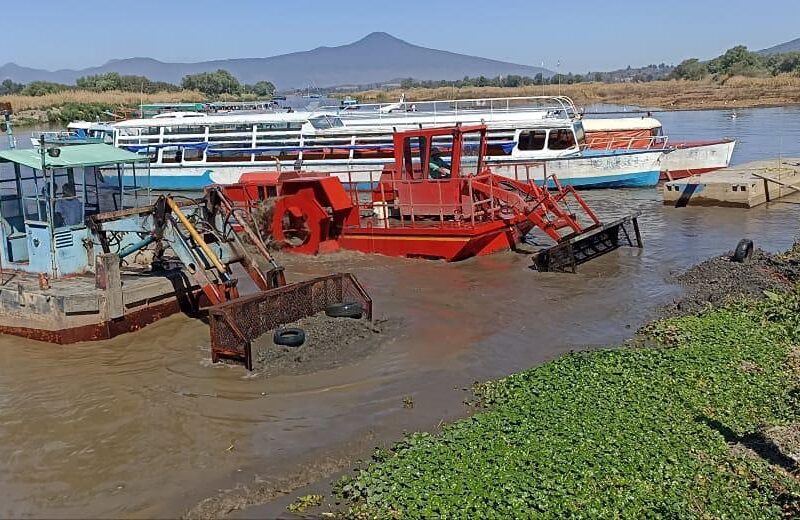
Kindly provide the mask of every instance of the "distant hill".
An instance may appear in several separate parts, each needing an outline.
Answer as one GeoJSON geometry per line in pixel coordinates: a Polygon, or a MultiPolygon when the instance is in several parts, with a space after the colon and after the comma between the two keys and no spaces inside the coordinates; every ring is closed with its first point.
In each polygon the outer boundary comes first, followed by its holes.
{"type": "Polygon", "coordinates": [[[800,38],[798,38],[793,40],[779,44],[769,48],[758,51],[761,54],[774,54],[792,52],[800,52],[800,38]]]}
{"type": "Polygon", "coordinates": [[[382,32],[375,32],[351,44],[334,47],[319,47],[312,50],[261,58],[242,58],[191,63],[167,63],[149,58],[133,58],[113,60],[101,66],[78,70],[67,69],[52,71],[22,67],[13,63],[0,66],[0,80],[9,79],[23,83],[40,80],[71,84],[81,76],[111,72],[146,76],[150,79],[178,84],[184,75],[221,69],[228,70],[242,82],[251,83],[261,80],[271,80],[279,89],[302,88],[311,85],[318,87],[329,87],[346,84],[355,85],[385,82],[400,78],[452,80],[483,75],[489,77],[511,74],[533,76],[541,72],[548,77],[553,72],[545,69],[417,46],[382,32]]]}

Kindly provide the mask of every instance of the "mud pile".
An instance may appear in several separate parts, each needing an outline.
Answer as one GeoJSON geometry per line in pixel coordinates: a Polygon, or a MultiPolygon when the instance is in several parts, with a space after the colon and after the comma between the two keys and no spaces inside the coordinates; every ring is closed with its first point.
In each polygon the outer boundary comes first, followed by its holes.
{"type": "Polygon", "coordinates": [[[390,332],[396,329],[391,321],[328,317],[323,312],[313,316],[301,319],[282,328],[299,328],[305,331],[305,341],[300,347],[288,347],[274,344],[273,339],[274,331],[270,331],[253,341],[254,371],[266,376],[306,374],[356,362],[371,354],[390,337],[390,332]]]}
{"type": "Polygon", "coordinates": [[[724,304],[732,299],[744,297],[757,298],[763,297],[765,291],[784,291],[790,289],[800,278],[800,245],[796,244],[793,248],[784,253],[774,254],[758,249],[754,250],[752,257],[748,263],[739,263],[731,260],[732,251],[725,255],[711,258],[674,277],[686,289],[682,297],[664,308],[662,315],[667,316],[675,316],[695,313],[707,308],[724,304]]]}

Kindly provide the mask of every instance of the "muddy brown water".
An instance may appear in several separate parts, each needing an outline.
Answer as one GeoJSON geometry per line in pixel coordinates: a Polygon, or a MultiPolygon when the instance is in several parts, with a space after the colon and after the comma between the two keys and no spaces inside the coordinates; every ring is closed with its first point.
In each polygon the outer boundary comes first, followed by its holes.
{"type": "Polygon", "coordinates": [[[581,267],[578,275],[542,274],[528,270],[529,256],[509,252],[453,264],[342,253],[317,258],[282,256],[290,279],[341,270],[354,271],[374,297],[376,317],[401,319],[403,327],[369,356],[350,364],[311,374],[268,378],[249,376],[239,367],[209,364],[208,330],[201,322],[177,315],[134,333],[105,342],[59,347],[6,336],[0,337],[0,516],[71,517],[160,517],[181,515],[204,498],[239,484],[274,482],[285,490],[336,471],[352,457],[369,453],[371,447],[398,438],[404,430],[435,428],[440,422],[465,414],[463,387],[544,362],[570,350],[619,343],[680,292],[670,275],[707,257],[733,248],[741,237],[750,237],[762,248],[773,251],[788,248],[799,233],[800,200],[774,203],[750,210],[663,207],[655,190],[587,192],[587,197],[604,217],[617,216],[622,208],[641,209],[645,250],[623,249],[581,267]],[[412,410],[402,406],[407,395],[414,401],[412,410]]]}

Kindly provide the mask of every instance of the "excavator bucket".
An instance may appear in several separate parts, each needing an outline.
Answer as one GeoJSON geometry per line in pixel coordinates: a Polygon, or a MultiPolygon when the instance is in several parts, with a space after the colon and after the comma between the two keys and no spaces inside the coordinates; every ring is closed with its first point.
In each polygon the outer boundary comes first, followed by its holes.
{"type": "Polygon", "coordinates": [[[211,337],[212,361],[216,362],[224,358],[242,362],[248,370],[252,370],[252,341],[267,332],[280,326],[323,311],[327,306],[338,303],[361,303],[367,320],[372,318],[372,301],[354,275],[347,273],[339,273],[290,284],[242,297],[213,306],[209,310],[209,320],[211,337]]]}
{"type": "MultiPolygon", "coordinates": [[[[269,252],[256,230],[251,214],[238,210],[222,191],[214,187],[206,190],[204,201],[210,214],[221,216],[224,223],[220,228],[229,231],[228,236],[222,236],[232,244],[236,244],[234,258],[240,263],[260,290],[253,294],[217,299],[208,310],[211,340],[212,362],[228,359],[243,363],[249,371],[253,368],[252,341],[270,330],[325,310],[330,305],[344,303],[360,303],[368,320],[372,318],[372,300],[353,274],[346,273],[333,274],[286,285],[283,270],[269,252]],[[263,272],[236,234],[231,231],[237,225],[252,245],[270,267],[269,271],[263,272]]],[[[212,264],[220,262],[198,232],[194,230],[194,244],[199,246],[199,252],[204,252],[212,264]]],[[[180,209],[176,207],[172,210],[180,217],[180,209]]],[[[184,217],[185,225],[191,228],[191,223],[184,217]]],[[[222,269],[229,273],[228,267],[223,265],[222,269]]]]}
{"type": "Polygon", "coordinates": [[[372,301],[352,274],[334,274],[286,285],[283,267],[273,258],[255,228],[252,216],[236,207],[217,187],[207,189],[202,199],[182,208],[171,196],[161,196],[154,206],[155,236],[167,241],[205,297],[210,327],[212,362],[228,359],[243,363],[249,371],[253,368],[251,342],[268,331],[322,311],[330,305],[340,303],[360,303],[368,320],[372,315],[372,301]],[[250,278],[257,292],[240,296],[239,278],[233,268],[237,264],[250,278]],[[245,244],[235,231],[237,227],[250,244],[245,244]],[[266,264],[266,271],[259,264],[266,264]]]}
{"type": "Polygon", "coordinates": [[[643,245],[638,223],[639,212],[635,212],[622,218],[606,223],[596,225],[580,233],[564,237],[555,245],[538,252],[532,257],[533,263],[532,267],[541,272],[570,272],[575,273],[577,266],[614,250],[623,245],[641,248],[643,245]],[[632,227],[633,235],[632,239],[628,226],[632,227]]]}

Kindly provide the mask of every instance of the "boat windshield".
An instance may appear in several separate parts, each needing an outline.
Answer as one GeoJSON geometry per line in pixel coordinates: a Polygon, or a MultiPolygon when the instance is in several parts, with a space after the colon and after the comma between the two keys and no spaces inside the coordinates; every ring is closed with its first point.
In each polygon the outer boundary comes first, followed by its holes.
{"type": "Polygon", "coordinates": [[[334,128],[343,127],[344,125],[342,121],[339,117],[327,115],[315,117],[309,119],[309,121],[315,129],[327,129],[334,128]]]}
{"type": "Polygon", "coordinates": [[[585,131],[582,123],[579,121],[573,125],[576,140],[579,146],[583,146],[585,143],[585,131]]]}

